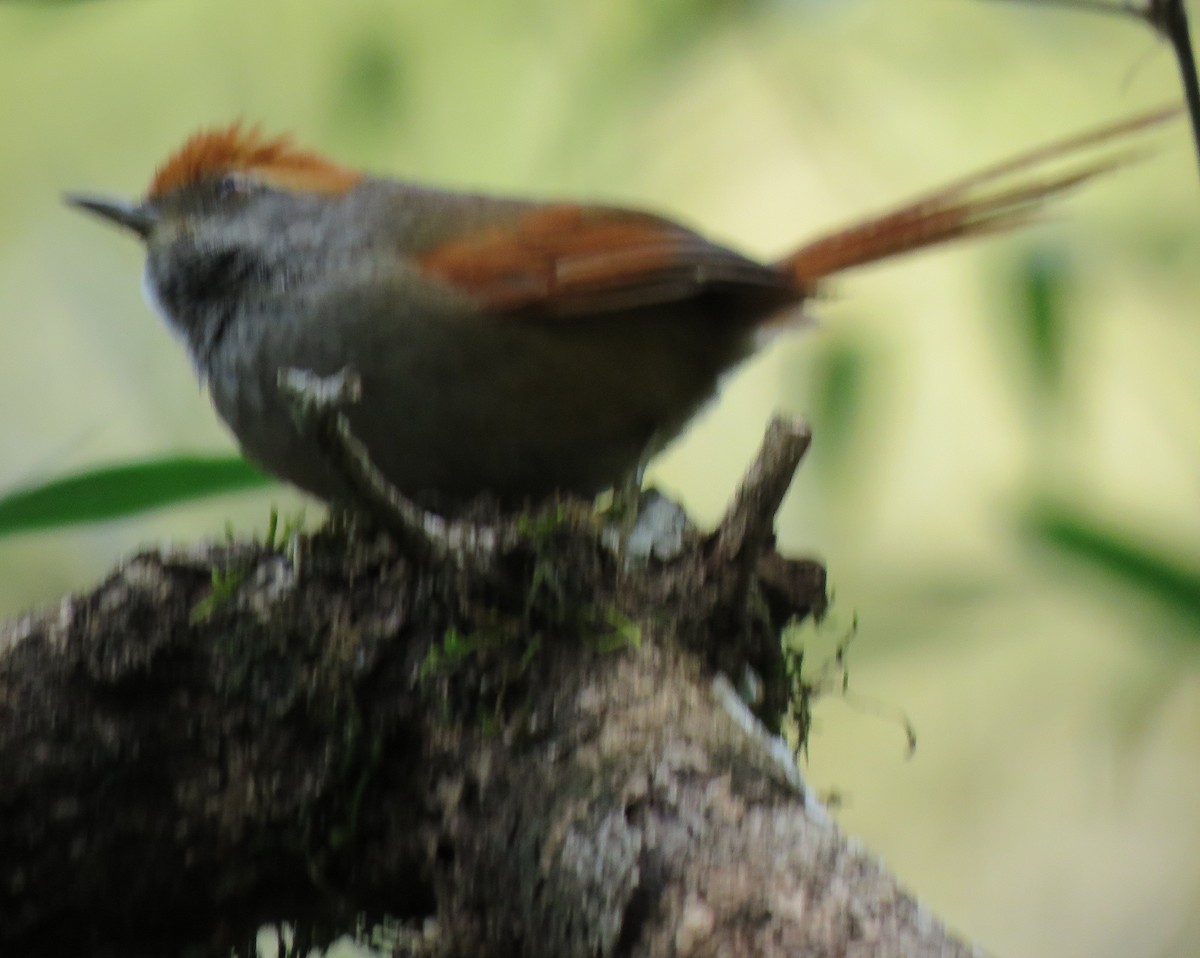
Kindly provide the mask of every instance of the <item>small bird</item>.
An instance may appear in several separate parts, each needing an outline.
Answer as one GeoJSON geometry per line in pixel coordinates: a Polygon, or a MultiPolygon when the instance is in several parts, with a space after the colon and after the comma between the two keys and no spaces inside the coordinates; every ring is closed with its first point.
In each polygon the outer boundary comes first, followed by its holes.
{"type": "Polygon", "coordinates": [[[383,475],[405,496],[432,509],[450,513],[483,494],[511,507],[555,493],[593,495],[620,482],[681,432],[716,391],[720,377],[755,351],[767,331],[790,324],[826,278],[852,267],[958,239],[1004,230],[1029,221],[1042,200],[1116,166],[1124,157],[1096,160],[1066,172],[1004,185],[1009,178],[1144,129],[1176,114],[1174,109],[1140,116],[1050,145],[804,245],[773,263],[759,263],[670,220],[647,212],[573,202],[541,202],[450,192],[364,174],[241,124],[198,132],[159,167],[143,199],[131,202],[69,194],[68,202],[134,232],[146,245],[145,289],[152,305],[182,338],[215,406],[250,461],[325,500],[353,503],[354,495],[311,437],[298,428],[279,384],[280,370],[297,369],[325,376],[350,368],[361,380],[361,400],[347,412],[352,431],[383,475]]]}

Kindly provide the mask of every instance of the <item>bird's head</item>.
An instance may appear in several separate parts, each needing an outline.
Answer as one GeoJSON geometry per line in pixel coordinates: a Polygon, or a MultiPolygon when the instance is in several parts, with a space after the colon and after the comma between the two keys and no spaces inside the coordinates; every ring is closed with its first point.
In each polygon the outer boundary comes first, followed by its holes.
{"type": "Polygon", "coordinates": [[[130,200],[71,193],[66,198],[68,203],[128,229],[152,246],[162,232],[173,232],[184,226],[193,231],[206,222],[232,224],[267,206],[274,195],[326,197],[346,193],[363,177],[360,173],[296,147],[288,137],[267,138],[256,128],[236,123],[228,127],[203,130],[193,135],[158,167],[143,197],[130,200]]]}

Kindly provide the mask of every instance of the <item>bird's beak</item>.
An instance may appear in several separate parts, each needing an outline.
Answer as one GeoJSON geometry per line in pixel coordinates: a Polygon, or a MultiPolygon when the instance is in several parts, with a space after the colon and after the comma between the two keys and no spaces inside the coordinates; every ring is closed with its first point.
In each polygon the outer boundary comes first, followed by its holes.
{"type": "Polygon", "coordinates": [[[159,213],[147,204],[143,203],[68,193],[63,197],[68,204],[98,215],[103,218],[131,230],[145,241],[159,220],[159,213]]]}

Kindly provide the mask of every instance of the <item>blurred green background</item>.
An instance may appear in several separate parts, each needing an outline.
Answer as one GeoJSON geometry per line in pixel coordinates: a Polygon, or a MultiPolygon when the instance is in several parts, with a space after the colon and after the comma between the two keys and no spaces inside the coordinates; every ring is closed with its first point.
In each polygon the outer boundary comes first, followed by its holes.
{"type": "MultiPolygon", "coordinates": [[[[815,308],[821,328],[779,341],[730,380],[722,400],[655,465],[651,476],[709,523],[717,518],[776,408],[811,418],[816,442],[780,518],[784,548],[827,560],[836,602],[830,622],[804,639],[816,664],[859,622],[850,655],[851,688],[866,704],[829,696],[818,707],[806,773],[818,788],[840,794],[839,820],[957,930],[1001,956],[1188,956],[1200,954],[1200,194],[1186,127],[1167,130],[1153,159],[1080,192],[1029,231],[845,276],[815,308]],[[901,727],[875,713],[896,708],[914,722],[920,745],[907,760],[901,727]]],[[[604,0],[488,2],[393,0],[111,0],[0,5],[0,303],[0,494],[98,466],[186,454],[221,456],[233,451],[178,346],[141,301],[137,244],[64,208],[63,189],[140,193],[157,163],[196,127],[244,117],[355,165],[464,188],[593,198],[663,210],[755,255],[774,256],[807,237],[1039,142],[1180,96],[1170,51],[1132,21],[972,0],[604,0]]],[[[271,504],[291,513],[303,499],[271,487],[160,510],[143,517],[0,538],[0,615],[10,615],[87,585],[138,546],[263,531],[271,504]]]]}

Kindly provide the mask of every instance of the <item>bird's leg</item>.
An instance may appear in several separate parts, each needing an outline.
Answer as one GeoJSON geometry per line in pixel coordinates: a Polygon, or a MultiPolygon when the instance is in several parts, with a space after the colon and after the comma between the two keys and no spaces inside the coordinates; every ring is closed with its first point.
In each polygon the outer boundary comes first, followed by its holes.
{"type": "Polygon", "coordinates": [[[499,546],[497,529],[473,523],[453,521],[423,509],[393,486],[373,462],[365,445],[353,433],[344,409],[360,400],[362,382],[353,370],[346,368],[331,376],[321,377],[305,370],[281,369],[279,375],[279,388],[291,402],[298,428],[317,442],[337,474],[342,477],[356,500],[372,516],[384,522],[410,552],[433,563],[485,565],[493,559],[499,546]]]}

